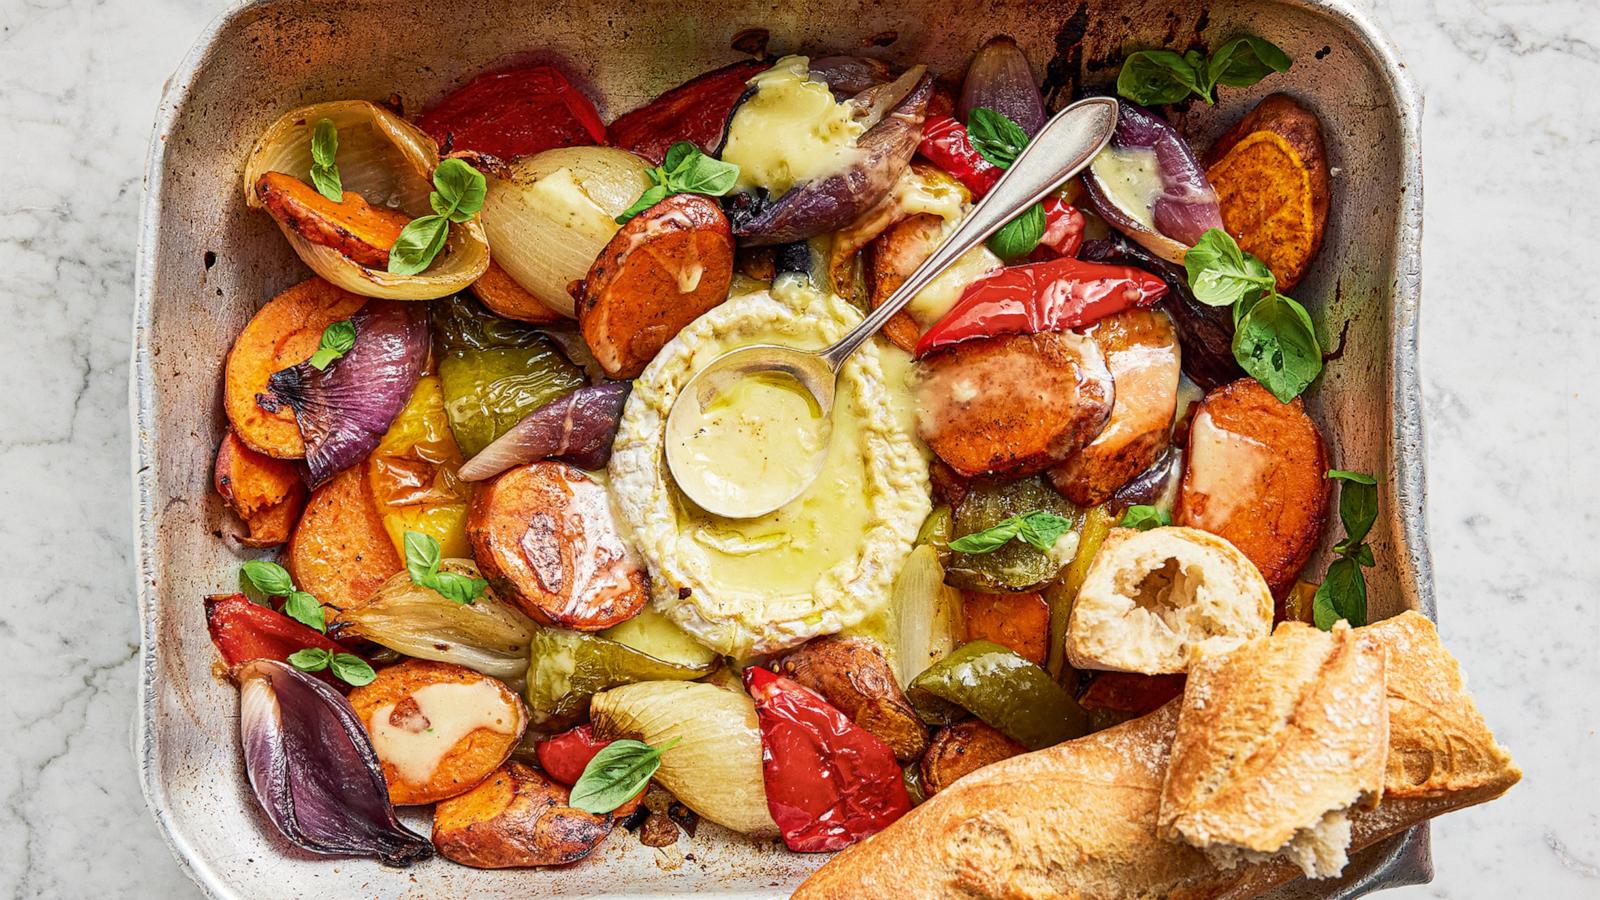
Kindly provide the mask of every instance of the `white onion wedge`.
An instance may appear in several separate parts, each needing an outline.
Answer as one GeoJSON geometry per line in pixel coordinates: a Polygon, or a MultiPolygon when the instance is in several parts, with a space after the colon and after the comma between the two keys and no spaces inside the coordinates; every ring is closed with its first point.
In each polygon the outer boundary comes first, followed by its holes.
{"type": "Polygon", "coordinates": [[[894,584],[889,611],[889,638],[892,661],[902,689],[920,673],[953,651],[962,622],[961,592],[944,584],[944,572],[934,546],[922,543],[911,553],[894,584]]]}

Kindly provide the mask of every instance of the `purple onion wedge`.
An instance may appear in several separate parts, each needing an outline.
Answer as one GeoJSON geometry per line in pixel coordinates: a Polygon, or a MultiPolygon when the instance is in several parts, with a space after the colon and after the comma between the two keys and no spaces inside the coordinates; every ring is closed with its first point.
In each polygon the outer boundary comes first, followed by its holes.
{"type": "Polygon", "coordinates": [[[922,66],[913,67],[893,82],[867,89],[848,101],[858,107],[861,120],[874,123],[857,140],[858,155],[855,161],[837,173],[801,184],[770,203],[752,205],[745,194],[743,207],[736,199],[731,215],[735,235],[747,246],[791,243],[839,229],[882,200],[909,164],[919,143],[927,105],[933,90],[933,81],[922,66]]]}
{"type": "Polygon", "coordinates": [[[257,396],[257,403],[270,412],[287,405],[293,410],[305,445],[310,487],[319,487],[340,471],[363,460],[377,444],[409,398],[419,380],[428,357],[430,331],[426,304],[372,299],[351,319],[356,333],[353,348],[323,371],[306,362],[275,373],[269,378],[267,391],[257,396]]]}
{"type": "Polygon", "coordinates": [[[812,78],[827,83],[836,98],[848,98],[853,97],[868,89],[892,80],[889,68],[881,61],[865,57],[840,55],[817,58],[809,62],[809,73],[812,78]]]}
{"type": "Polygon", "coordinates": [[[282,662],[262,659],[248,663],[240,671],[240,732],[248,778],[266,816],[292,844],[317,854],[373,856],[393,866],[407,866],[433,855],[432,843],[398,823],[380,765],[366,732],[348,701],[327,684],[282,662]]]}
{"type": "Polygon", "coordinates": [[[1014,41],[1009,36],[997,36],[986,42],[977,52],[967,71],[958,104],[958,115],[963,122],[967,122],[974,108],[987,108],[1006,115],[1031,137],[1043,127],[1047,119],[1042,97],[1026,57],[1014,41]]]}
{"type": "Polygon", "coordinates": [[[1083,176],[1090,204],[1104,220],[1162,258],[1180,265],[1188,249],[1210,228],[1223,228],[1218,198],[1186,141],[1167,121],[1145,108],[1123,101],[1120,106],[1119,123],[1110,144],[1092,163],[1083,176]]]}
{"type": "Polygon", "coordinates": [[[607,464],[625,401],[631,389],[630,382],[610,382],[579,389],[535,410],[465,463],[458,472],[464,481],[484,481],[512,467],[539,460],[554,459],[588,470],[601,469],[607,464]]]}

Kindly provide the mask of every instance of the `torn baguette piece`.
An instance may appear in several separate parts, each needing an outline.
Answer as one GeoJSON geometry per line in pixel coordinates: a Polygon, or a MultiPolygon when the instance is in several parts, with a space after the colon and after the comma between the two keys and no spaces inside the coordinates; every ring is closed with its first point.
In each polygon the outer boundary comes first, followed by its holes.
{"type": "Polygon", "coordinates": [[[1113,529],[1093,559],[1071,611],[1066,642],[1067,657],[1075,668],[1155,674],[1186,672],[1191,653],[1206,655],[1222,653],[1270,633],[1274,603],[1268,585],[1252,561],[1225,539],[1195,528],[1169,526],[1149,530],[1113,529]]]}
{"type": "Polygon", "coordinates": [[[1383,791],[1389,736],[1384,650],[1373,637],[1359,635],[1342,621],[1329,633],[1297,622],[1285,622],[1268,637],[1254,640],[1227,654],[1199,659],[1191,664],[1161,799],[1158,825],[1162,838],[1192,844],[1222,869],[1283,855],[1310,878],[1330,878],[1343,871],[1351,838],[1350,810],[1375,808],[1383,791]]]}

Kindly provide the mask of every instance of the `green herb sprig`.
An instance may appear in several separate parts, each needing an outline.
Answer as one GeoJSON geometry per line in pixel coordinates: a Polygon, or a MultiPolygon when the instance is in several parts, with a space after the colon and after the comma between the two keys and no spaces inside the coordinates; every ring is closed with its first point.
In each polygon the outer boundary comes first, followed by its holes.
{"type": "Polygon", "coordinates": [[[1310,315],[1300,303],[1277,292],[1275,278],[1262,261],[1243,251],[1227,232],[1214,228],[1207,231],[1185,256],[1186,276],[1195,298],[1206,305],[1232,308],[1235,329],[1232,350],[1240,366],[1285,404],[1304,392],[1322,371],[1322,353],[1310,315]]]}
{"type": "Polygon", "coordinates": [[[1253,85],[1274,72],[1286,72],[1293,62],[1285,52],[1267,40],[1252,36],[1241,36],[1225,43],[1209,56],[1193,50],[1181,54],[1172,50],[1160,49],[1135,52],[1126,58],[1117,78],[1117,91],[1120,96],[1145,106],[1177,103],[1194,94],[1208,104],[1215,103],[1215,86],[1244,87],[1253,85]]]}
{"type": "Polygon", "coordinates": [[[1160,527],[1170,526],[1172,522],[1171,515],[1167,510],[1151,505],[1135,505],[1128,508],[1118,525],[1122,527],[1145,531],[1160,527]]]}
{"type": "Polygon", "coordinates": [[[678,141],[671,145],[665,155],[663,165],[650,169],[646,173],[652,183],[629,208],[614,219],[619,224],[623,224],[672,195],[690,193],[721,197],[734,189],[740,170],[737,165],[716,159],[705,154],[691,141],[678,141]]]}
{"type": "Polygon", "coordinates": [[[569,804],[574,807],[597,815],[612,812],[637,795],[647,784],[660,765],[662,755],[681,741],[680,736],[658,747],[637,740],[623,739],[611,742],[591,759],[571,790],[569,804]]]}
{"type": "Polygon", "coordinates": [[[342,182],[336,163],[338,143],[337,129],[331,119],[322,118],[315,124],[311,143],[312,165],[309,173],[313,185],[321,195],[336,203],[343,202],[342,182]]]}
{"type": "Polygon", "coordinates": [[[948,548],[955,551],[979,555],[994,552],[1014,539],[1022,541],[1042,551],[1050,551],[1061,536],[1074,528],[1071,520],[1043,510],[1036,510],[1010,517],[990,527],[951,541],[948,548]]]}
{"type": "Polygon", "coordinates": [[[309,359],[309,364],[322,372],[336,360],[341,358],[353,348],[356,337],[356,328],[350,320],[340,320],[327,326],[321,336],[319,347],[309,359]]]}
{"type": "Polygon", "coordinates": [[[391,249],[387,269],[391,274],[414,275],[426,270],[445,245],[450,225],[468,222],[482,209],[487,193],[487,181],[483,174],[459,158],[450,158],[439,163],[433,174],[434,191],[429,194],[429,203],[435,214],[415,218],[404,227],[391,249]]]}
{"type": "Polygon", "coordinates": [[[260,605],[270,605],[270,598],[284,597],[282,613],[319,632],[326,632],[325,612],[320,602],[311,594],[297,589],[289,573],[280,564],[262,560],[253,560],[243,563],[240,572],[240,585],[247,598],[260,605]]]}
{"type": "Polygon", "coordinates": [[[334,675],[349,684],[358,687],[371,683],[375,678],[375,672],[369,663],[358,656],[345,652],[338,652],[317,648],[305,648],[290,655],[287,662],[305,672],[316,672],[331,668],[334,675]]]}
{"type": "Polygon", "coordinates": [[[471,606],[487,587],[486,580],[440,570],[441,558],[441,548],[439,542],[430,535],[414,531],[407,531],[404,536],[405,559],[407,571],[413,583],[432,590],[458,604],[471,606]]]}
{"type": "Polygon", "coordinates": [[[1371,548],[1364,542],[1377,516],[1377,480],[1370,475],[1344,470],[1328,470],[1327,477],[1340,482],[1340,516],[1346,537],[1333,548],[1340,555],[1329,566],[1323,582],[1316,591],[1313,600],[1313,618],[1318,629],[1330,630],[1341,618],[1356,627],[1367,624],[1367,592],[1362,568],[1375,566],[1371,548]]]}
{"type": "MultiPolygon", "coordinates": [[[[1031,140],[1024,130],[1007,116],[992,109],[980,107],[971,111],[967,125],[969,139],[975,149],[985,160],[1001,169],[1009,169],[1031,140]]],[[[1043,237],[1047,223],[1043,205],[1037,203],[996,231],[987,242],[989,249],[1003,260],[1018,259],[1033,251],[1043,237]]]]}

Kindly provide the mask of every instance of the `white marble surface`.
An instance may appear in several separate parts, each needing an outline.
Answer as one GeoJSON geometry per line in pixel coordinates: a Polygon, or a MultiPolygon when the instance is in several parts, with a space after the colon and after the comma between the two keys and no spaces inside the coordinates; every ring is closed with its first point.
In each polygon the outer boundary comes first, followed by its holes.
{"type": "MultiPolygon", "coordinates": [[[[1484,712],[1529,775],[1506,799],[1443,819],[1435,830],[1436,881],[1390,897],[1600,897],[1600,551],[1596,551],[1600,471],[1589,443],[1600,419],[1600,302],[1594,281],[1600,231],[1600,5],[1591,0],[1365,0],[1401,48],[1426,94],[1427,223],[1422,371],[1426,390],[1432,538],[1446,643],[1462,658],[1484,712]]],[[[10,561],[0,624],[0,890],[11,897],[186,897],[198,894],[173,863],[140,798],[130,746],[137,641],[132,597],[126,385],[135,231],[147,134],[162,83],[206,21],[228,4],[215,0],[0,0],[0,364],[0,543],[10,561]]]]}

